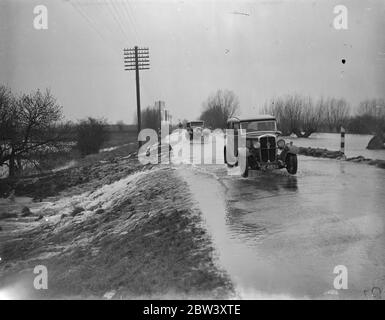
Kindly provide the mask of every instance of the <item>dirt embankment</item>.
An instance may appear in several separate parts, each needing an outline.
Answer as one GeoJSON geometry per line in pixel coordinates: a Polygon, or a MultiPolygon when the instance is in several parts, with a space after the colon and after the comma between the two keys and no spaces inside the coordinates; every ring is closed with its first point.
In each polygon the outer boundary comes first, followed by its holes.
{"type": "Polygon", "coordinates": [[[320,148],[303,147],[299,147],[299,154],[307,156],[336,159],[342,159],[344,155],[342,152],[338,151],[331,151],[326,149],[320,148]]]}
{"type": "Polygon", "coordinates": [[[137,161],[133,161],[136,155],[133,151],[134,146],[130,145],[115,149],[109,152],[102,152],[98,154],[90,155],[85,158],[71,161],[61,169],[47,172],[41,174],[28,176],[22,178],[11,179],[13,178],[0,179],[0,197],[7,197],[11,194],[18,196],[27,196],[39,201],[48,197],[55,196],[64,191],[68,194],[69,190],[76,192],[77,188],[81,192],[82,190],[95,188],[102,185],[111,183],[124,177],[142,168],[142,166],[137,161]]]}
{"type": "Polygon", "coordinates": [[[21,297],[66,298],[101,298],[107,293],[109,298],[140,298],[144,297],[179,298],[187,297],[226,298],[232,293],[232,285],[225,273],[218,268],[212,243],[202,223],[201,213],[193,208],[188,187],[170,167],[140,167],[134,157],[119,156],[102,163],[98,161],[94,168],[100,175],[93,176],[86,182],[63,190],[59,196],[28,204],[29,214],[22,204],[3,199],[0,205],[0,293],[8,288],[22,288],[15,293],[21,297]],[[49,289],[41,291],[33,290],[33,268],[37,265],[47,266],[49,278],[49,289]],[[127,176],[126,165],[133,170],[127,176]]]}

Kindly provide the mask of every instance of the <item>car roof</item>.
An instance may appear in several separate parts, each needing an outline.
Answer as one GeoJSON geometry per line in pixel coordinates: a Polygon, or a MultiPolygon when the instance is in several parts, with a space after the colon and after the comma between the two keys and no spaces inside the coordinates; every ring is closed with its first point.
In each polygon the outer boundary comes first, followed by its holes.
{"type": "Polygon", "coordinates": [[[188,121],[187,123],[198,122],[205,122],[202,120],[190,120],[192,121],[188,121]]]}
{"type": "Polygon", "coordinates": [[[235,118],[231,118],[226,122],[246,122],[255,121],[272,120],[276,120],[276,118],[274,116],[270,115],[258,115],[252,118],[249,118],[241,119],[234,117],[235,118]]]}

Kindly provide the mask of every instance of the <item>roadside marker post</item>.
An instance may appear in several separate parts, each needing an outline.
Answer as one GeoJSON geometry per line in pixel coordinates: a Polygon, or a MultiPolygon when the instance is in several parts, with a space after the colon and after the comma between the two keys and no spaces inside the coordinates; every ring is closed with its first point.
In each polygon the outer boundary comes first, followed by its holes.
{"type": "Polygon", "coordinates": [[[340,151],[343,155],[344,160],[346,158],[345,151],[345,130],[341,125],[341,131],[340,129],[341,137],[340,151]]]}

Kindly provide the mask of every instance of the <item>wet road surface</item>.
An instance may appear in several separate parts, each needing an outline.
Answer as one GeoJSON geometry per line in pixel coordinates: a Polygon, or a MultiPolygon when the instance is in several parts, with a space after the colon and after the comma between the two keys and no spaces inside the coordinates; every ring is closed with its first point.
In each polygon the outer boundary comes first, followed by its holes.
{"type": "Polygon", "coordinates": [[[227,169],[226,165],[183,165],[178,167],[178,172],[188,184],[204,216],[206,225],[211,234],[218,253],[218,260],[222,268],[228,272],[234,283],[241,298],[259,299],[280,298],[342,299],[347,298],[366,299],[364,291],[375,286],[385,289],[385,236],[384,232],[385,212],[385,170],[366,165],[326,159],[318,159],[300,156],[299,161],[299,170],[296,176],[291,176],[284,170],[264,172],[254,172],[247,178],[241,178],[237,168],[227,169]],[[334,290],[333,282],[336,276],[333,272],[336,265],[345,265],[348,271],[348,290],[334,290]]]}

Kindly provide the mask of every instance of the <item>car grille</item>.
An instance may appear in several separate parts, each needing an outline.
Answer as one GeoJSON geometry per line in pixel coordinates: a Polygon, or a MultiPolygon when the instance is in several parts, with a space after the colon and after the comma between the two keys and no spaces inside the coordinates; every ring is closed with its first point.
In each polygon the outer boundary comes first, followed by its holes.
{"type": "Polygon", "coordinates": [[[262,137],[258,140],[260,141],[261,149],[261,158],[262,162],[272,162],[276,161],[276,141],[275,137],[262,137]]]}

